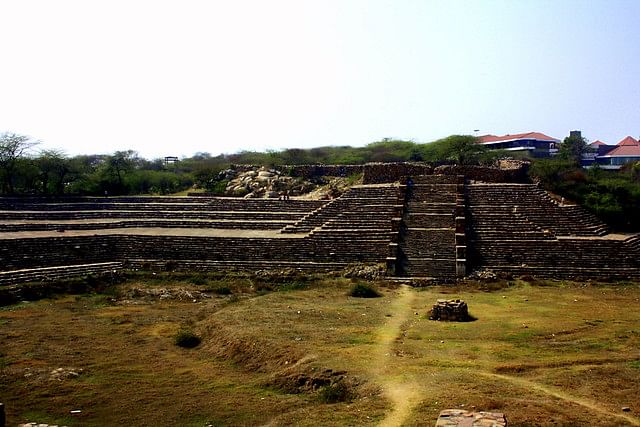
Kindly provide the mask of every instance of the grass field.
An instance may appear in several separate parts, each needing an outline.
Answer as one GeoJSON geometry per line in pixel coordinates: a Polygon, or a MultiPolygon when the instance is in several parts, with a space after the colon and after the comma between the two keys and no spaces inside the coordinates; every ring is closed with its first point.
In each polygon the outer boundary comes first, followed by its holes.
{"type": "Polygon", "coordinates": [[[6,404],[8,426],[28,421],[76,426],[153,425],[199,426],[246,425],[433,425],[441,408],[464,408],[505,412],[512,426],[539,425],[640,425],[640,284],[587,284],[556,282],[504,282],[414,289],[377,284],[381,298],[356,298],[346,295],[354,282],[350,279],[324,277],[280,279],[275,283],[253,277],[136,276],[106,293],[65,296],[0,308],[0,400],[6,404]],[[461,323],[429,321],[428,310],[437,298],[465,298],[476,321],[461,323]],[[191,350],[177,346],[173,340],[178,330],[192,330],[203,342],[191,350]]]}

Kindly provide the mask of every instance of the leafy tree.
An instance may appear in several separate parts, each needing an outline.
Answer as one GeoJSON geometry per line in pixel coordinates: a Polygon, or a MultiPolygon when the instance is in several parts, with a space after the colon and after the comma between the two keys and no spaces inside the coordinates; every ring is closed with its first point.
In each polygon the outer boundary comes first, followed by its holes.
{"type": "Polygon", "coordinates": [[[575,165],[572,161],[560,159],[537,159],[532,164],[529,170],[529,174],[534,180],[538,180],[547,188],[553,191],[557,191],[567,173],[576,169],[575,165]]]}
{"type": "Polygon", "coordinates": [[[39,170],[40,190],[43,194],[63,194],[65,185],[65,179],[71,171],[71,166],[69,160],[61,150],[44,150],[35,158],[34,163],[39,170]]]}
{"type": "Polygon", "coordinates": [[[38,142],[32,140],[30,137],[13,133],[2,133],[0,137],[0,189],[2,193],[14,193],[18,169],[20,162],[32,148],[36,146],[38,142]]]}
{"type": "Polygon", "coordinates": [[[559,150],[558,157],[563,160],[568,160],[572,162],[579,166],[583,155],[588,149],[587,140],[583,137],[577,134],[573,134],[564,139],[561,145],[559,150]]]}
{"type": "Polygon", "coordinates": [[[125,175],[133,171],[140,159],[135,151],[131,150],[125,151],[117,151],[112,155],[107,158],[103,167],[102,184],[103,190],[107,191],[112,194],[124,194],[128,193],[125,184],[125,175]]]}
{"type": "Polygon", "coordinates": [[[427,161],[449,161],[463,165],[480,164],[493,156],[487,154],[489,149],[479,143],[476,137],[468,135],[453,135],[446,138],[438,140],[429,144],[425,144],[424,149],[425,154],[424,157],[427,161]]]}

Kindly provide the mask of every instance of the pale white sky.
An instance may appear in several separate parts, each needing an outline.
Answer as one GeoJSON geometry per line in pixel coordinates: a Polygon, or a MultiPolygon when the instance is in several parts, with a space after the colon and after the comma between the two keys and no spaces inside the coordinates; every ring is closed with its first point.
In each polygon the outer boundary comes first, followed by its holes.
{"type": "Polygon", "coordinates": [[[0,0],[0,130],[26,134],[42,141],[43,148],[60,148],[72,155],[132,149],[149,158],[206,151],[214,153],[329,145],[362,145],[388,136],[425,142],[456,133],[502,134],[539,131],[561,139],[572,129],[581,129],[588,139],[616,143],[626,135],[640,136],[640,1],[542,0],[471,1],[353,0],[232,0],[226,1],[76,0],[0,0]]]}

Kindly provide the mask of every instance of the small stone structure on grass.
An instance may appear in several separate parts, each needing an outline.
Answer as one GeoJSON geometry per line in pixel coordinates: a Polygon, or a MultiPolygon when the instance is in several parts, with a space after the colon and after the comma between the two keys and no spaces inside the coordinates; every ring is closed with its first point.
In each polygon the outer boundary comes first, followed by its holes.
{"type": "Polygon", "coordinates": [[[467,321],[471,319],[468,313],[468,306],[464,301],[459,299],[453,300],[438,299],[437,302],[433,306],[430,312],[430,319],[434,320],[455,321],[467,321]]]}
{"type": "Polygon", "coordinates": [[[508,425],[506,417],[503,413],[491,412],[474,412],[457,409],[448,409],[440,412],[438,419],[436,423],[436,427],[507,427],[508,425]]]}

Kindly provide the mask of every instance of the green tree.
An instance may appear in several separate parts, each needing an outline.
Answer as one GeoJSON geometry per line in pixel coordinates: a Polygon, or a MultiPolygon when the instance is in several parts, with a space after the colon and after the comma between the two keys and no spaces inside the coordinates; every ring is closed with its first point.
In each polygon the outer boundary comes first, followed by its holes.
{"type": "Polygon", "coordinates": [[[63,194],[65,185],[65,180],[67,176],[71,171],[71,166],[69,160],[61,150],[44,150],[33,160],[39,170],[40,190],[43,194],[63,194]]]}
{"type": "Polygon", "coordinates": [[[453,135],[424,145],[424,158],[428,161],[451,161],[463,165],[479,164],[485,162],[493,156],[486,156],[489,149],[479,143],[476,137],[468,135],[453,135]]]}
{"type": "Polygon", "coordinates": [[[103,190],[107,191],[112,194],[127,194],[128,190],[125,184],[125,176],[133,171],[140,159],[135,151],[131,150],[125,151],[117,151],[112,155],[107,158],[102,170],[102,184],[103,190]]]}
{"type": "Polygon", "coordinates": [[[15,190],[15,183],[18,179],[17,174],[21,162],[26,156],[30,150],[38,144],[38,141],[33,141],[30,137],[13,133],[4,133],[0,135],[0,192],[7,194],[12,194],[15,190]]]}
{"type": "Polygon", "coordinates": [[[580,165],[581,160],[583,155],[588,149],[587,140],[583,137],[576,134],[571,134],[570,136],[565,138],[562,143],[559,150],[558,157],[563,160],[567,160],[572,162],[576,165],[580,165]]]}

